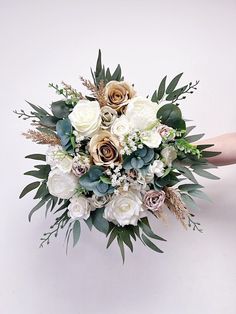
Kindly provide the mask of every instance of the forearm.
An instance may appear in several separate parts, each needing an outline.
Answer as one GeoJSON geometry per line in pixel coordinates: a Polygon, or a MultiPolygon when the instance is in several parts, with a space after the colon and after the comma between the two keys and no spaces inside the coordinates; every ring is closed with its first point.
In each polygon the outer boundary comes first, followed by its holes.
{"type": "Polygon", "coordinates": [[[225,134],[212,138],[198,141],[194,143],[195,145],[206,144],[213,144],[215,145],[207,149],[209,151],[216,151],[221,152],[221,154],[213,157],[208,158],[208,161],[218,166],[228,165],[236,163],[236,131],[235,133],[231,133],[225,134]]]}

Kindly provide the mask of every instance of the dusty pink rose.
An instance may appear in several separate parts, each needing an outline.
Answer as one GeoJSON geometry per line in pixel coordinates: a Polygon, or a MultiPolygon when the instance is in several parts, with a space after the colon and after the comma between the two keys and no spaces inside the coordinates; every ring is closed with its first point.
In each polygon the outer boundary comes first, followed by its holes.
{"type": "Polygon", "coordinates": [[[165,200],[165,192],[163,191],[150,190],[145,193],[143,200],[144,205],[150,210],[152,211],[156,211],[160,209],[163,204],[165,200]]]}
{"type": "Polygon", "coordinates": [[[174,137],[173,128],[169,127],[165,125],[160,125],[157,130],[158,130],[158,132],[161,136],[162,138],[172,140],[174,137]]]}

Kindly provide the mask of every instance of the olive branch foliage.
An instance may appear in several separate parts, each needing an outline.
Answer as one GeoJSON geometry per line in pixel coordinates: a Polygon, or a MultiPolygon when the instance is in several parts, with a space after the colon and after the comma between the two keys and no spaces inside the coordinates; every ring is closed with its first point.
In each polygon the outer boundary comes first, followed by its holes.
{"type": "MultiPolygon", "coordinates": [[[[217,155],[221,152],[206,151],[212,144],[195,146],[190,144],[202,138],[203,134],[188,135],[196,126],[186,126],[186,122],[179,107],[179,102],[197,89],[198,81],[179,87],[178,85],[183,73],[179,73],[167,85],[167,75],[162,79],[157,89],[152,95],[151,100],[159,104],[164,101],[164,105],[157,111],[157,118],[164,124],[177,130],[178,137],[172,143],[178,153],[178,158],[174,161],[172,167],[161,178],[155,177],[153,188],[159,190],[165,187],[177,187],[183,202],[187,205],[190,211],[198,208],[194,198],[209,200],[195,176],[196,175],[215,180],[219,178],[207,171],[216,167],[208,162],[207,158],[217,155]],[[188,183],[181,184],[184,179],[188,183]]],[[[38,202],[29,213],[29,221],[31,221],[32,215],[42,207],[46,207],[45,216],[51,213],[57,216],[55,223],[51,226],[49,231],[43,234],[40,247],[50,243],[52,237],[57,237],[59,229],[66,229],[65,240],[67,252],[71,237],[73,238],[73,247],[77,244],[80,238],[81,230],[81,221],[77,220],[73,221],[68,217],[68,210],[69,200],[59,199],[48,192],[47,181],[50,170],[50,166],[46,164],[46,156],[42,154],[33,154],[25,157],[41,163],[34,166],[34,169],[23,173],[38,179],[27,185],[20,194],[20,199],[32,191],[36,191],[34,198],[38,202]]],[[[38,131],[59,137],[63,147],[68,153],[72,153],[75,147],[75,141],[68,115],[79,100],[85,98],[94,100],[94,96],[84,96],[69,85],[63,82],[62,87],[51,83],[50,87],[56,90],[57,94],[61,95],[64,99],[54,102],[50,105],[51,113],[46,110],[27,101],[32,110],[29,114],[24,111],[14,111],[18,117],[26,120],[30,119],[38,131]]],[[[90,218],[84,221],[90,230],[94,227],[105,235],[108,239],[107,248],[116,240],[120,249],[123,263],[125,259],[125,245],[133,252],[133,242],[138,239],[146,246],[159,253],[163,252],[153,241],[166,241],[152,230],[148,218],[140,219],[137,226],[130,225],[122,227],[107,221],[103,216],[104,207],[91,212],[90,218]]],[[[98,89],[101,83],[105,84],[113,80],[120,81],[124,79],[119,64],[113,73],[102,64],[101,50],[99,50],[95,71],[91,69],[94,87],[98,89]]],[[[95,187],[97,193],[112,192],[112,187],[103,172],[103,167],[92,166],[89,174],[81,179],[80,184],[86,188],[89,184],[92,176],[97,183],[95,187]]],[[[198,222],[193,221],[194,214],[189,212],[187,224],[195,230],[202,232],[198,222]]],[[[130,161],[128,156],[125,162],[130,168],[130,161]]],[[[155,152],[148,152],[149,155],[155,152]]]]}

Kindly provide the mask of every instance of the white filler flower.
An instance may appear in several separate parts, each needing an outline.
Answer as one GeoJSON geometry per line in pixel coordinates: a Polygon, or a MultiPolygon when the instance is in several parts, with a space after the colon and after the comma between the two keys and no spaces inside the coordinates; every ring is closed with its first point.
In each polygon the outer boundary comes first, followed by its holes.
{"type": "Polygon", "coordinates": [[[151,125],[157,120],[156,115],[157,112],[160,107],[160,106],[146,98],[140,97],[134,97],[129,101],[125,114],[128,119],[135,130],[136,129],[143,130],[147,128],[151,125]]]}
{"type": "Polygon", "coordinates": [[[62,172],[59,168],[56,168],[50,171],[47,183],[48,188],[51,195],[58,197],[62,199],[68,199],[72,197],[78,184],[78,179],[72,172],[70,173],[66,173],[62,172]]]}
{"type": "Polygon", "coordinates": [[[79,133],[80,134],[84,136],[92,136],[99,128],[101,123],[100,108],[98,101],[80,100],[77,104],[73,109],[73,111],[69,114],[68,118],[70,119],[71,123],[73,126],[79,133]]]}
{"type": "Polygon", "coordinates": [[[87,198],[86,197],[74,195],[70,200],[70,203],[68,207],[69,212],[68,213],[69,217],[70,217],[73,219],[88,219],[90,215],[91,207],[91,206],[87,198]]]}
{"type": "Polygon", "coordinates": [[[133,225],[137,225],[139,219],[146,216],[146,210],[142,206],[141,194],[137,191],[130,190],[126,192],[124,191],[117,195],[113,197],[113,198],[105,207],[104,214],[104,218],[112,222],[121,226],[129,225],[129,224],[133,225]]]}
{"type": "Polygon", "coordinates": [[[67,152],[65,152],[61,146],[57,145],[55,146],[49,146],[49,148],[46,154],[46,161],[51,167],[51,169],[58,168],[63,172],[65,173],[69,173],[72,169],[73,160],[72,157],[67,154],[67,152]]]}

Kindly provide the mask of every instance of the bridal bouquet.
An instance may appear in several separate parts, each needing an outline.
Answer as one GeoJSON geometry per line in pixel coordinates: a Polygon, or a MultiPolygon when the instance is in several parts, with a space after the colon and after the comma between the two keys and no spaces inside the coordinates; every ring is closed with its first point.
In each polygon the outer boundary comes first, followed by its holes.
{"type": "Polygon", "coordinates": [[[65,229],[65,238],[67,248],[71,237],[74,245],[79,241],[81,230],[81,223],[85,222],[91,230],[93,226],[108,237],[107,248],[116,238],[124,262],[125,254],[124,244],[133,252],[133,242],[138,239],[152,250],[163,253],[154,241],[166,241],[161,236],[156,234],[149,223],[150,216],[154,216],[157,220],[165,220],[166,212],[170,211],[185,228],[190,227],[201,232],[200,224],[194,221],[193,211],[197,206],[193,198],[207,198],[194,174],[212,179],[219,179],[205,169],[216,167],[209,163],[207,158],[219,154],[219,152],[211,152],[206,149],[212,145],[191,145],[205,134],[189,135],[195,126],[186,126],[187,120],[183,119],[178,103],[196,90],[198,81],[177,88],[182,72],[168,83],[166,75],[151,97],[144,97],[138,94],[133,85],[124,80],[119,64],[113,73],[101,63],[101,51],[99,51],[96,68],[92,73],[92,81],[82,78],[80,83],[88,89],[88,95],[83,94],[64,82],[60,85],[49,84],[61,98],[50,105],[50,111],[28,102],[32,112],[27,113],[23,110],[14,112],[25,120],[31,119],[33,128],[22,135],[34,142],[48,145],[46,154],[33,154],[25,157],[38,161],[34,169],[24,174],[35,177],[36,181],[29,184],[22,191],[20,199],[31,191],[36,190],[34,198],[39,201],[29,214],[29,221],[35,212],[46,205],[46,216],[49,212],[55,215],[55,222],[41,239],[41,246],[50,242],[52,235],[56,237],[60,229],[65,229]]]}

